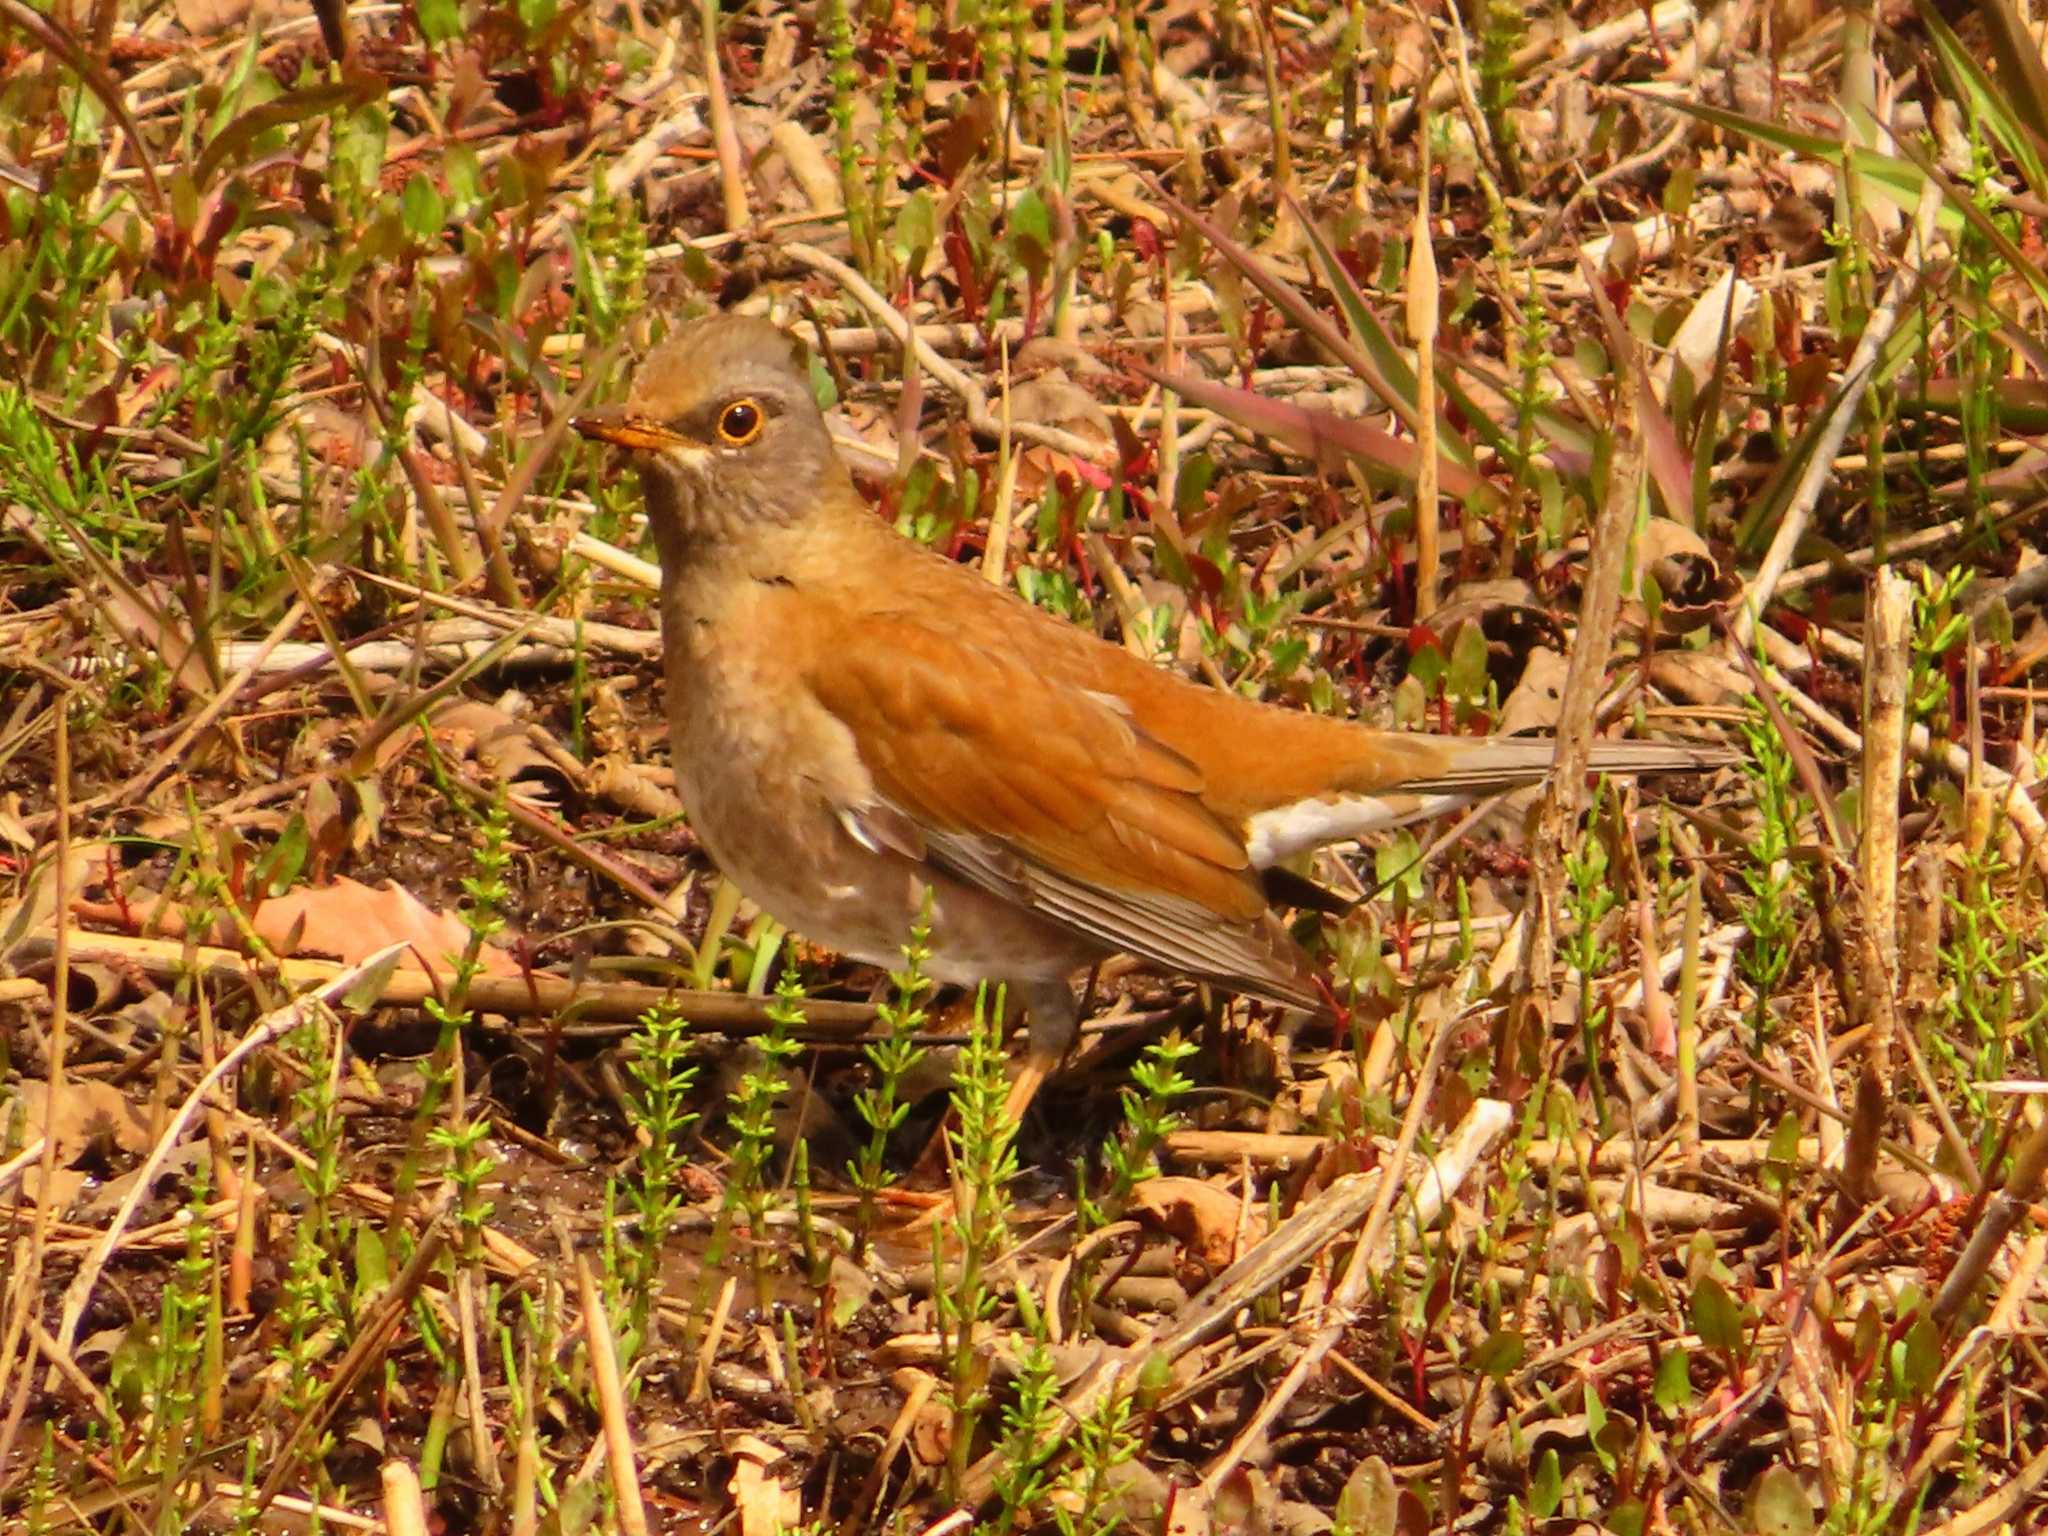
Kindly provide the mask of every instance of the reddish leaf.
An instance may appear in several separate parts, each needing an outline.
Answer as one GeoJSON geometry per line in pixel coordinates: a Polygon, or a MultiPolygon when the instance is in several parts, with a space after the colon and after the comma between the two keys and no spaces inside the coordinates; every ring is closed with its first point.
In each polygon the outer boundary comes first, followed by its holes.
{"type": "MultiPolygon", "coordinates": [[[[1133,365],[1155,382],[1173,389],[1193,403],[1217,412],[1245,429],[1274,438],[1313,461],[1324,472],[1341,471],[1347,459],[1413,484],[1420,466],[1420,449],[1415,443],[1334,411],[1270,399],[1254,392],[1188,376],[1169,375],[1140,362],[1133,365]]],[[[1439,470],[1441,488],[1485,511],[1498,505],[1498,492],[1477,474],[1440,453],[1439,470]]]]}

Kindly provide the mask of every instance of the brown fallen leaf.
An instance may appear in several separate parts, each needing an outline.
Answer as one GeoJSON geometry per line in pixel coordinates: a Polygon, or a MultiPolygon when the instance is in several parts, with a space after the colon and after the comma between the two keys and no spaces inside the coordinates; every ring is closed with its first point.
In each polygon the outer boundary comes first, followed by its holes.
{"type": "Polygon", "coordinates": [[[587,773],[584,788],[588,795],[635,815],[650,819],[679,815],[683,807],[671,787],[665,786],[654,778],[646,765],[621,754],[608,754],[593,763],[587,773]]]}
{"type": "MultiPolygon", "coordinates": [[[[1219,1270],[1233,1260],[1237,1248],[1241,1201],[1214,1184],[1184,1176],[1162,1176],[1142,1181],[1133,1193],[1131,1207],[1134,1216],[1151,1220],[1187,1247],[1203,1263],[1219,1270]]],[[[1247,1222],[1247,1239],[1254,1240],[1263,1233],[1247,1222]]]]}
{"type": "Polygon", "coordinates": [[[253,0],[175,0],[173,10],[180,24],[189,36],[196,40],[212,38],[247,21],[254,9],[253,0]]]}
{"type": "MultiPolygon", "coordinates": [[[[322,886],[302,886],[260,904],[251,923],[257,935],[281,956],[319,955],[354,964],[392,943],[408,945],[402,965],[441,976],[451,973],[450,957],[465,950],[470,933],[457,913],[432,911],[407,890],[389,881],[375,888],[344,876],[322,886]]],[[[73,910],[78,917],[104,922],[121,922],[134,917],[144,932],[176,937],[186,931],[180,906],[160,899],[148,902],[131,901],[126,909],[106,902],[75,902],[73,910]]],[[[486,943],[479,959],[485,974],[519,975],[519,965],[501,950],[486,943]]],[[[224,921],[213,934],[213,941],[232,946],[238,938],[224,921]]]]}
{"type": "Polygon", "coordinates": [[[109,1083],[92,1079],[65,1078],[54,1099],[42,1084],[33,1085],[20,1095],[27,1139],[48,1134],[55,1142],[55,1173],[47,1192],[43,1189],[41,1164],[33,1164],[22,1173],[21,1186],[32,1201],[57,1212],[66,1209],[82,1188],[86,1176],[74,1167],[95,1152],[102,1163],[114,1151],[140,1156],[151,1147],[148,1132],[120,1089],[109,1083]]]}
{"type": "Polygon", "coordinates": [[[513,787],[528,798],[549,805],[559,804],[571,786],[559,765],[533,743],[526,723],[497,705],[475,700],[455,700],[433,711],[430,721],[437,740],[459,759],[473,759],[496,780],[513,787]]]}
{"type": "MultiPolygon", "coordinates": [[[[293,945],[287,952],[327,954],[351,964],[394,942],[410,946],[403,964],[445,975],[450,957],[462,952],[469,942],[469,931],[456,913],[431,911],[408,890],[390,881],[375,889],[345,876],[324,887],[301,887],[265,902],[257,911],[256,928],[268,943],[293,945]]],[[[518,975],[519,967],[509,955],[487,944],[480,956],[485,973],[499,975],[518,975]]]]}
{"type": "Polygon", "coordinates": [[[1502,707],[1496,728],[1502,734],[1554,730],[1560,717],[1567,663],[1563,653],[1546,646],[1537,646],[1529,653],[1520,680],[1502,707]]]}
{"type": "Polygon", "coordinates": [[[783,1453],[757,1437],[746,1434],[733,1444],[736,1460],[728,1491],[735,1504],[741,1536],[778,1536],[801,1525],[802,1510],[800,1490],[786,1486],[769,1475],[769,1467],[787,1460],[783,1453]]]}

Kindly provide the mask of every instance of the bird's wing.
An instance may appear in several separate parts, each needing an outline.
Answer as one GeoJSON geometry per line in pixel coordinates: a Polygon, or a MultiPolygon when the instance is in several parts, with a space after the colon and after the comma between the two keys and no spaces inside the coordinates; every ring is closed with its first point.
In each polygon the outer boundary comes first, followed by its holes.
{"type": "Polygon", "coordinates": [[[1243,991],[1307,1007],[1320,1006],[1307,962],[1270,914],[1241,834],[1204,805],[1200,769],[1136,727],[1118,700],[1049,679],[1018,658],[909,617],[867,615],[844,644],[821,646],[812,654],[807,681],[818,702],[845,726],[876,789],[874,804],[846,807],[849,826],[873,845],[891,847],[1009,898],[1100,944],[1243,991]]]}

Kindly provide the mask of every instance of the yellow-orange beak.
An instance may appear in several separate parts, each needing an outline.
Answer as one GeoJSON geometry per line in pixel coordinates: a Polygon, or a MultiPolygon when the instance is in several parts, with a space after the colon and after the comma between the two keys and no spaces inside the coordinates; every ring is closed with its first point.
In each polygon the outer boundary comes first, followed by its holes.
{"type": "Polygon", "coordinates": [[[655,422],[630,415],[621,407],[599,407],[573,417],[571,427],[585,437],[635,451],[664,453],[694,446],[686,439],[655,422]]]}

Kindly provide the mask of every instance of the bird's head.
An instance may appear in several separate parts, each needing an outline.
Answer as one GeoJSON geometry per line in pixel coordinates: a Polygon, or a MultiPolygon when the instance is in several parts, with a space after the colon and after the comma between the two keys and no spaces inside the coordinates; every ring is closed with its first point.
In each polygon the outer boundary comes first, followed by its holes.
{"type": "Polygon", "coordinates": [[[649,353],[636,371],[625,404],[577,416],[572,424],[581,435],[625,449],[636,464],[665,559],[671,548],[740,536],[764,525],[792,526],[851,485],[832,445],[812,389],[804,347],[795,337],[764,319],[719,313],[687,325],[649,353]]]}

